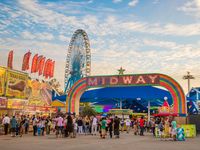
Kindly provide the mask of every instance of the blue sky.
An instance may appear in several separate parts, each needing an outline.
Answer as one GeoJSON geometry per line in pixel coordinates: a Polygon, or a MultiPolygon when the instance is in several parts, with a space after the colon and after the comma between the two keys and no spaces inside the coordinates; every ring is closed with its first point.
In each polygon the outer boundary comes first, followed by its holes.
{"type": "Polygon", "coordinates": [[[75,30],[80,28],[85,30],[88,34],[90,41],[92,57],[92,75],[109,74],[116,74],[118,68],[122,67],[126,69],[126,73],[146,73],[151,72],[164,73],[169,75],[176,79],[183,87],[186,91],[186,81],[182,81],[182,76],[188,71],[195,75],[196,79],[192,82],[192,86],[199,86],[200,72],[199,74],[200,40],[200,0],[107,0],[17,0],[0,0],[0,65],[6,65],[7,61],[6,57],[10,49],[14,49],[14,69],[21,69],[22,58],[24,54],[30,49],[33,55],[37,53],[53,59],[56,61],[55,77],[63,84],[64,80],[64,71],[65,59],[69,42],[72,35],[75,30]]]}

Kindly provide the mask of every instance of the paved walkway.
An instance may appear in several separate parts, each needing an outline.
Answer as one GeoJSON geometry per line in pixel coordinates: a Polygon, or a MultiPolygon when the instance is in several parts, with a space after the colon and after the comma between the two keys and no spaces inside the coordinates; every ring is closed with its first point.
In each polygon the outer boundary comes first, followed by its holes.
{"type": "Polygon", "coordinates": [[[31,135],[26,135],[22,137],[13,138],[9,136],[0,136],[0,149],[3,150],[57,150],[80,150],[78,149],[85,150],[199,150],[200,148],[200,136],[199,136],[195,138],[188,139],[184,142],[165,141],[161,141],[158,139],[151,137],[153,136],[147,135],[142,137],[140,136],[134,136],[131,132],[130,134],[122,133],[120,139],[100,139],[99,136],[90,136],[92,135],[85,136],[83,135],[78,137],[74,139],[68,138],[60,138],[56,139],[54,135],[39,137],[34,137],[31,135]]]}

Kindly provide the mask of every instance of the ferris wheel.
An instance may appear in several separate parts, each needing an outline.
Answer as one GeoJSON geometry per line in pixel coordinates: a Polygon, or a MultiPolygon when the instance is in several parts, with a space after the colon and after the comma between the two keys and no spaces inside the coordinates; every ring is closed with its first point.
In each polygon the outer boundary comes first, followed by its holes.
{"type": "Polygon", "coordinates": [[[91,56],[89,39],[86,32],[84,30],[80,29],[79,29],[75,31],[72,37],[69,45],[66,59],[65,72],[65,93],[67,94],[76,81],[84,77],[86,77],[90,75],[91,69],[91,56]]]}

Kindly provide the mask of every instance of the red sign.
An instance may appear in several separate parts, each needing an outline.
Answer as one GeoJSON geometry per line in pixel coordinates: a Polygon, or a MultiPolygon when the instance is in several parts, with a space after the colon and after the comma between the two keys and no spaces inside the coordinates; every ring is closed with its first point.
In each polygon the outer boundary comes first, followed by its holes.
{"type": "Polygon", "coordinates": [[[106,86],[127,85],[159,85],[160,81],[160,76],[157,74],[144,74],[142,75],[128,75],[118,76],[114,76],[94,77],[88,77],[87,80],[87,86],[91,87],[106,86]]]}

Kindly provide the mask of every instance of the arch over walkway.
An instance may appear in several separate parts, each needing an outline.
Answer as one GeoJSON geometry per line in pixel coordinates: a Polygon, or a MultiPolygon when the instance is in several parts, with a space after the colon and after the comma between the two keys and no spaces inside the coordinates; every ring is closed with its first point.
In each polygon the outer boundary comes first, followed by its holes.
{"type": "Polygon", "coordinates": [[[128,86],[142,86],[140,85],[147,86],[161,86],[165,88],[171,93],[173,100],[173,107],[174,113],[180,114],[178,115],[181,116],[186,116],[187,112],[186,105],[186,100],[185,95],[182,88],[181,87],[174,79],[168,76],[163,74],[159,74],[155,73],[156,74],[136,74],[122,75],[102,76],[92,76],[84,78],[81,79],[76,82],[70,90],[66,100],[66,111],[69,112],[74,112],[79,115],[79,106],[80,98],[84,91],[90,88],[99,87],[107,87],[128,86]]]}

